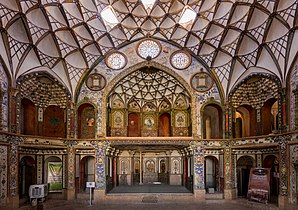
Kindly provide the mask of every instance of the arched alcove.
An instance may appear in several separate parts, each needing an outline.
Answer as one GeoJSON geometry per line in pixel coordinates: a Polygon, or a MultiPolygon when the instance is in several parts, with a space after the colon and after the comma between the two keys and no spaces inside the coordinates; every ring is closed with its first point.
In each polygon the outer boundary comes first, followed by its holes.
{"type": "Polygon", "coordinates": [[[22,157],[19,163],[19,194],[20,198],[22,198],[29,195],[29,189],[30,185],[36,184],[36,164],[34,158],[30,156],[24,156],[26,157],[22,157]]]}
{"type": "Polygon", "coordinates": [[[203,109],[203,137],[207,139],[213,139],[218,138],[216,139],[222,138],[223,134],[223,125],[222,127],[223,121],[222,110],[220,106],[216,104],[207,104],[203,109]]]}
{"type": "Polygon", "coordinates": [[[44,129],[43,127],[44,132],[44,136],[53,137],[66,137],[66,127],[65,116],[64,110],[59,107],[60,106],[51,105],[46,108],[44,112],[44,129]]]}
{"type": "Polygon", "coordinates": [[[27,135],[36,135],[36,107],[34,103],[30,100],[25,98],[23,98],[21,102],[21,133],[27,135]]]}
{"type": "Polygon", "coordinates": [[[238,166],[236,167],[237,173],[237,182],[238,192],[238,196],[242,197],[246,197],[247,196],[248,188],[249,181],[250,169],[255,166],[255,162],[253,158],[250,156],[241,156],[237,161],[236,165],[238,166]]]}
{"type": "Polygon", "coordinates": [[[78,138],[95,138],[95,128],[96,122],[95,111],[94,106],[88,103],[83,103],[85,104],[80,105],[78,109],[78,122],[77,120],[78,128],[78,138]]]}

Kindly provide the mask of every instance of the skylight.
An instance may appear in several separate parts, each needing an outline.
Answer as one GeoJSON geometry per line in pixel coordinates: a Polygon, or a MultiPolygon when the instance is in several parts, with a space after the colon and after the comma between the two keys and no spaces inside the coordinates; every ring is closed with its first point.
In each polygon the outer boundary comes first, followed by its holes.
{"type": "Polygon", "coordinates": [[[156,0],[141,0],[146,10],[151,10],[156,0]]]}
{"type": "Polygon", "coordinates": [[[193,9],[189,7],[185,7],[182,13],[182,15],[178,23],[184,27],[187,28],[193,23],[195,19],[197,14],[193,9]]]}
{"type": "Polygon", "coordinates": [[[113,9],[111,6],[106,6],[108,7],[104,8],[100,14],[106,25],[107,26],[111,27],[112,28],[118,24],[119,22],[113,9]]]}

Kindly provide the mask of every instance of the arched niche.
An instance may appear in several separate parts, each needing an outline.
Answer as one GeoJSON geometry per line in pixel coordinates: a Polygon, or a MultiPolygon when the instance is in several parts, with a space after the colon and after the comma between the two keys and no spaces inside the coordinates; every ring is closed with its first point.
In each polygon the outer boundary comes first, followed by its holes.
{"type": "Polygon", "coordinates": [[[44,112],[44,129],[43,127],[44,132],[44,136],[53,137],[66,137],[66,129],[65,114],[65,110],[63,109],[58,106],[52,105],[51,105],[47,107],[44,112]]]}
{"type": "Polygon", "coordinates": [[[255,132],[254,133],[255,121],[255,111],[251,106],[247,105],[242,105],[236,109],[236,117],[235,132],[235,136],[233,136],[237,138],[244,137],[253,136],[255,132]]]}
{"type": "Polygon", "coordinates": [[[279,164],[278,157],[274,155],[268,155],[264,158],[263,163],[263,167],[265,168],[269,168],[270,170],[270,198],[269,196],[270,202],[276,203],[278,202],[279,188],[279,175],[278,177],[279,171],[279,164]]]}
{"type": "Polygon", "coordinates": [[[30,135],[36,135],[36,107],[34,103],[30,100],[26,98],[23,98],[21,101],[21,134],[30,135]]]}
{"type": "Polygon", "coordinates": [[[211,193],[215,191],[220,191],[220,186],[219,165],[219,161],[216,157],[212,156],[206,156],[205,159],[205,171],[204,169],[205,175],[205,188],[207,189],[207,193],[211,193]]]}
{"type": "Polygon", "coordinates": [[[238,196],[241,197],[247,197],[249,179],[250,171],[251,168],[255,167],[255,159],[250,156],[241,156],[237,161],[236,165],[237,177],[238,196]]]}
{"type": "Polygon", "coordinates": [[[78,120],[77,119],[78,129],[78,138],[95,138],[95,130],[96,121],[95,110],[94,106],[88,103],[84,103],[79,106],[77,114],[78,120]]]}
{"type": "Polygon", "coordinates": [[[272,133],[273,130],[278,130],[278,106],[277,99],[273,98],[269,99],[264,103],[264,104],[262,108],[262,134],[265,135],[272,133]]]}
{"type": "Polygon", "coordinates": [[[217,104],[210,103],[210,104],[205,105],[203,108],[203,124],[202,122],[203,128],[203,137],[207,139],[218,139],[223,137],[223,115],[221,107],[217,104]]]}
{"type": "Polygon", "coordinates": [[[36,164],[34,158],[30,156],[25,156],[23,157],[22,157],[19,163],[19,194],[20,198],[22,198],[29,195],[29,189],[30,185],[36,184],[37,179],[36,178],[36,164]]]}
{"type": "Polygon", "coordinates": [[[182,83],[169,73],[152,66],[146,66],[131,72],[119,80],[114,86],[107,97],[108,101],[107,133],[113,136],[171,136],[189,136],[191,128],[190,95],[182,83]]]}
{"type": "MultiPolygon", "coordinates": [[[[80,179],[79,187],[80,185],[79,191],[78,189],[79,192],[86,191],[86,182],[94,182],[95,178],[95,161],[94,163],[95,158],[92,156],[84,156],[80,161],[80,176],[79,181],[80,179]]],[[[76,185],[77,187],[77,184],[76,185]]]]}
{"type": "Polygon", "coordinates": [[[140,111],[132,111],[135,112],[140,113],[141,121],[141,136],[158,136],[158,121],[159,115],[165,112],[160,110],[160,106],[163,101],[170,101],[169,111],[173,107],[178,95],[179,96],[184,96],[187,103],[187,108],[185,108],[185,112],[180,112],[183,110],[175,110],[178,112],[171,112],[172,128],[172,136],[188,136],[197,132],[197,125],[192,125],[191,122],[194,122],[197,115],[197,112],[195,108],[195,104],[190,102],[195,101],[196,96],[186,81],[174,71],[167,67],[159,63],[152,61],[150,63],[146,62],[142,62],[128,68],[120,73],[112,80],[108,84],[104,90],[102,104],[102,114],[103,118],[102,125],[102,135],[121,136],[127,136],[128,117],[128,113],[126,113],[124,109],[128,109],[128,101],[136,101],[140,111]],[[152,71],[162,75],[163,79],[160,79],[158,83],[150,88],[145,87],[140,81],[143,81],[138,78],[136,83],[130,76],[141,71],[148,75],[148,70],[145,69],[155,69],[152,71]],[[110,110],[114,103],[110,100],[120,96],[121,99],[115,99],[119,102],[123,103],[123,107],[119,107],[117,111],[118,115],[123,114],[123,123],[124,127],[115,129],[111,126],[113,123],[113,110],[110,110]],[[140,102],[138,98],[141,92],[148,100],[159,98],[158,103],[154,100],[155,107],[157,111],[153,114],[148,112],[149,115],[142,115],[143,107],[146,103],[140,102]],[[175,123],[175,117],[177,113],[179,118],[181,115],[184,120],[183,124],[179,124],[176,128],[175,123]],[[167,89],[167,91],[162,91],[162,94],[157,93],[164,85],[169,85],[172,87],[167,89]],[[175,91],[174,97],[163,97],[163,94],[175,91]],[[153,127],[149,126],[144,129],[145,122],[152,122],[153,118],[153,127]],[[128,80],[124,88],[119,88],[119,84],[123,86],[123,80],[128,80]],[[131,96],[125,97],[125,94],[131,94],[131,96]],[[132,89],[130,84],[135,84],[132,89]],[[184,128],[180,125],[187,125],[184,128]],[[146,120],[148,116],[151,120],[146,120]],[[145,88],[140,91],[139,88],[145,88]],[[168,82],[164,82],[165,79],[168,82]],[[178,83],[179,87],[176,87],[178,83]]]}
{"type": "Polygon", "coordinates": [[[159,117],[158,124],[159,122],[158,129],[158,136],[163,137],[167,137],[171,136],[171,115],[168,113],[162,113],[159,117]]]}
{"type": "Polygon", "coordinates": [[[63,170],[62,157],[56,156],[50,156],[46,158],[45,157],[44,166],[44,182],[48,184],[48,191],[51,192],[61,192],[62,190],[63,170]]]}

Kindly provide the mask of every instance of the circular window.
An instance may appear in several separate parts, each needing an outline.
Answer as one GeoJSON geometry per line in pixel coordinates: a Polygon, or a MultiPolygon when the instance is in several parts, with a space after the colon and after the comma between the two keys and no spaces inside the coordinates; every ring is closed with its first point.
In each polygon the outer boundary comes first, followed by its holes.
{"type": "Polygon", "coordinates": [[[87,78],[86,81],[86,85],[90,90],[97,91],[102,90],[105,86],[106,85],[106,81],[105,77],[100,74],[96,73],[92,73],[94,74],[90,74],[87,78]]]}
{"type": "Polygon", "coordinates": [[[175,68],[180,70],[185,69],[190,66],[192,60],[190,55],[187,53],[181,50],[178,50],[172,54],[170,59],[171,65],[175,68]]]}
{"type": "Polygon", "coordinates": [[[161,47],[160,43],[156,41],[153,39],[148,38],[140,42],[137,48],[137,52],[139,56],[145,59],[150,60],[157,57],[160,53],[161,51],[161,47]]]}
{"type": "Polygon", "coordinates": [[[127,60],[124,54],[120,52],[113,52],[109,54],[108,55],[105,60],[106,65],[110,68],[116,70],[118,70],[124,68],[127,62],[127,60]]]}

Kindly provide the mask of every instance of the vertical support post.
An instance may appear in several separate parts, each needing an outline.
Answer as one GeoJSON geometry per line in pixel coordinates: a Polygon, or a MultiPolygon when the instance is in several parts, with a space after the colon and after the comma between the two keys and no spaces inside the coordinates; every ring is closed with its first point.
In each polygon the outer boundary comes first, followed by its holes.
{"type": "Polygon", "coordinates": [[[37,162],[37,184],[43,184],[43,157],[42,155],[38,155],[36,156],[37,162]]]}
{"type": "Polygon", "coordinates": [[[113,159],[113,186],[116,187],[117,185],[117,160],[115,156],[113,159]]]}
{"type": "Polygon", "coordinates": [[[204,163],[204,146],[205,146],[203,141],[199,141],[201,142],[192,142],[190,146],[192,147],[194,159],[194,189],[194,196],[199,199],[201,200],[205,200],[205,190],[204,163]]]}
{"type": "Polygon", "coordinates": [[[262,154],[261,153],[257,153],[256,155],[256,159],[258,161],[256,161],[258,169],[259,168],[263,167],[262,166],[262,154]]]}
{"type": "Polygon", "coordinates": [[[67,137],[69,138],[73,138],[77,137],[77,134],[74,132],[76,131],[75,126],[76,123],[75,122],[76,116],[75,118],[76,114],[75,109],[75,104],[71,102],[69,102],[69,105],[66,111],[67,111],[67,137]]]}
{"type": "Polygon", "coordinates": [[[19,204],[18,187],[18,148],[19,144],[23,143],[23,138],[16,136],[10,136],[8,142],[10,143],[9,150],[9,162],[8,175],[9,173],[8,180],[8,184],[9,188],[8,195],[8,202],[11,209],[15,209],[19,208],[19,204]]]}
{"type": "Polygon", "coordinates": [[[142,153],[140,150],[140,183],[138,184],[142,185],[143,183],[143,175],[142,177],[143,173],[143,167],[142,169],[143,163],[142,157],[142,153]]]}
{"type": "Polygon", "coordinates": [[[74,200],[76,196],[75,193],[75,149],[74,145],[78,144],[77,143],[76,141],[66,141],[67,147],[67,170],[68,168],[67,175],[67,191],[66,196],[67,200],[74,200]]]}
{"type": "Polygon", "coordinates": [[[106,159],[106,150],[109,145],[109,142],[105,141],[94,141],[90,143],[92,143],[95,149],[95,166],[96,170],[95,175],[95,182],[96,184],[94,192],[94,201],[96,202],[101,200],[105,198],[104,197],[106,192],[106,174],[105,169],[106,169],[105,165],[106,159]]]}
{"type": "Polygon", "coordinates": [[[228,140],[224,146],[224,169],[225,177],[224,194],[224,198],[229,200],[237,198],[236,197],[236,189],[234,179],[233,181],[235,167],[234,166],[236,161],[233,158],[232,154],[232,150],[231,145],[229,141],[228,140]]]}
{"type": "Polygon", "coordinates": [[[287,159],[288,147],[288,143],[287,138],[292,138],[289,136],[290,137],[284,136],[280,136],[279,139],[279,176],[280,180],[279,187],[279,193],[278,202],[279,208],[284,209],[286,209],[286,205],[288,202],[288,172],[287,159]]]}

